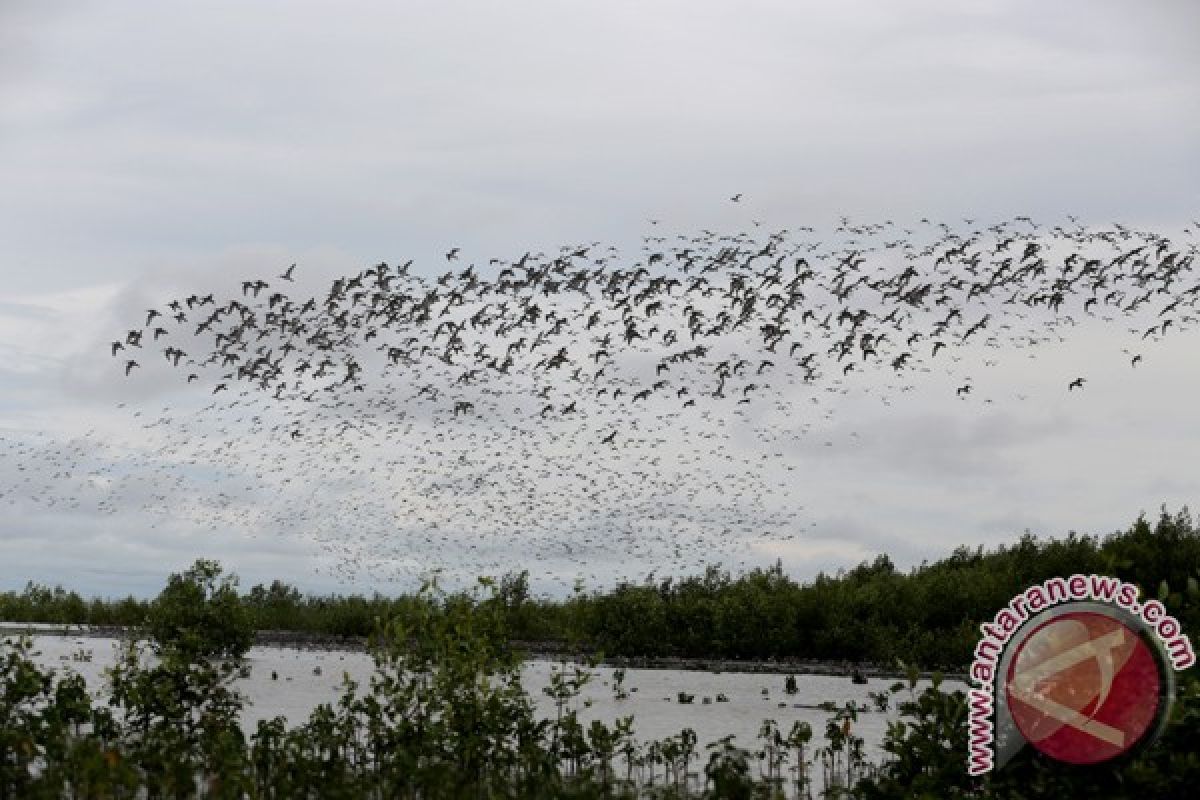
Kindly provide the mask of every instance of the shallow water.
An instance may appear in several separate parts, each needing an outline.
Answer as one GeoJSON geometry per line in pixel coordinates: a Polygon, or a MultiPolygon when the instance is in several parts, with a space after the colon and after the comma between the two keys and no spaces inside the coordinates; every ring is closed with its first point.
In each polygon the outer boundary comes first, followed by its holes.
{"type": "MultiPolygon", "coordinates": [[[[763,720],[773,719],[785,736],[795,720],[806,720],[814,729],[813,750],[824,745],[823,735],[830,712],[794,707],[832,701],[839,706],[848,701],[873,707],[867,692],[887,690],[893,679],[874,679],[866,685],[856,685],[844,676],[796,675],[798,692],[789,696],[783,691],[785,675],[738,672],[713,672],[627,668],[624,686],[630,697],[617,701],[612,684],[613,667],[593,668],[591,680],[573,703],[585,725],[595,718],[609,722],[633,714],[636,737],[644,742],[678,734],[686,726],[696,731],[702,759],[704,745],[734,733],[734,745],[754,750],[763,720]],[[696,696],[692,704],[679,704],[675,698],[680,690],[696,696]],[[730,702],[716,703],[716,694],[724,693],[730,702]],[[710,705],[703,704],[703,697],[713,698],[710,705]]],[[[374,666],[370,655],[361,652],[299,649],[280,647],[252,647],[247,656],[250,675],[236,684],[249,700],[242,719],[246,733],[252,733],[259,720],[282,716],[297,726],[321,703],[337,703],[345,674],[360,684],[360,692],[367,689],[374,666]]],[[[105,669],[115,663],[120,644],[115,639],[52,635],[33,636],[38,662],[47,667],[69,669],[81,674],[95,694],[102,696],[105,669]],[[83,650],[92,654],[91,662],[73,660],[71,655],[83,650]]],[[[554,701],[542,692],[558,662],[531,660],[523,666],[522,682],[541,714],[550,719],[555,715],[554,701]]],[[[877,760],[888,720],[898,717],[894,709],[885,713],[861,712],[852,732],[863,738],[868,760],[877,760]]],[[[947,682],[950,689],[963,687],[947,682]]]]}

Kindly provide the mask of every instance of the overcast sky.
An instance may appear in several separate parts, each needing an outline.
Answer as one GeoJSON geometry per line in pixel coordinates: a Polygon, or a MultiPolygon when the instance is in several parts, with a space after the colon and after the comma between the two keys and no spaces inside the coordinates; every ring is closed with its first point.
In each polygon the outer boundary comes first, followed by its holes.
{"type": "MultiPolygon", "coordinates": [[[[248,583],[280,577],[315,591],[391,590],[405,585],[388,570],[337,580],[338,505],[316,485],[299,501],[275,494],[227,525],[193,512],[172,517],[131,506],[95,513],[95,500],[76,505],[80,475],[56,477],[52,453],[82,447],[97,464],[137,449],[123,499],[140,490],[149,504],[229,509],[216,476],[181,483],[165,460],[190,458],[188,476],[203,472],[211,431],[167,457],[145,423],[169,408],[195,409],[183,392],[149,384],[132,393],[110,360],[107,344],[153,306],[192,291],[236,292],[242,278],[274,274],[292,262],[313,289],[378,262],[415,260],[413,272],[435,276],[452,246],[475,264],[577,242],[602,241],[635,251],[652,218],[671,231],[835,224],[843,214],[862,222],[1033,218],[1103,227],[1119,221],[1176,236],[1200,214],[1200,5],[1193,2],[858,1],[854,2],[303,2],[8,2],[0,5],[0,401],[0,590],[39,580],[100,594],[149,593],[198,556],[218,557],[248,583]],[[320,526],[321,542],[297,531],[320,526]]],[[[804,511],[794,539],[748,544],[747,563],[782,562],[801,579],[887,552],[905,568],[964,544],[1011,542],[1020,534],[1111,533],[1165,503],[1173,510],[1200,497],[1199,443],[1200,339],[1193,331],[1163,340],[1131,374],[1119,325],[1089,327],[1033,359],[1019,352],[988,374],[991,404],[960,402],[936,380],[889,407],[851,393],[832,416],[810,420],[829,447],[796,447],[794,476],[761,478],[776,488],[770,507],[804,511]],[[1088,374],[1086,392],[1065,393],[1062,377],[1088,374]]],[[[598,582],[664,567],[599,551],[585,577],[598,582]]],[[[410,570],[455,564],[454,548],[398,553],[410,570]]],[[[538,582],[552,592],[580,572],[566,564],[538,582]]],[[[582,509],[577,524],[605,531],[606,515],[582,509]]],[[[494,563],[520,569],[529,558],[518,546],[494,563]]],[[[288,492],[315,476],[298,470],[288,492]]]]}

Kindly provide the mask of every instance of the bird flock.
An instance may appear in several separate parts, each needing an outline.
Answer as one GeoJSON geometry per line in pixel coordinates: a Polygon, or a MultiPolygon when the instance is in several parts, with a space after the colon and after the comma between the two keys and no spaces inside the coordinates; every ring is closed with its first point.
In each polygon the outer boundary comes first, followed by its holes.
{"type": "MultiPolygon", "coordinates": [[[[328,570],[349,581],[364,573],[394,579],[452,561],[466,573],[542,561],[547,575],[572,570],[584,579],[601,556],[661,570],[748,557],[753,541],[795,538],[801,513],[792,466],[780,467],[787,439],[800,441],[833,416],[829,395],[872,392],[883,405],[944,373],[960,401],[990,403],[1002,398],[978,388],[987,370],[1009,354],[1062,340],[1075,328],[1099,324],[1124,328],[1130,369],[1148,358],[1153,344],[1194,324],[1200,290],[1194,233],[1185,228],[1183,240],[1125,226],[1045,225],[1020,216],[998,223],[855,223],[765,231],[657,235],[658,221],[632,256],[597,241],[473,264],[454,246],[436,271],[383,263],[336,279],[320,292],[298,292],[295,265],[244,279],[226,296],[206,289],[151,308],[105,349],[125,379],[166,371],[188,388],[158,414],[136,409],[142,433],[129,453],[100,462],[95,441],[14,444],[27,465],[43,458],[41,502],[61,502],[64,474],[85,477],[97,509],[111,513],[134,500],[217,527],[308,531],[325,551],[328,570]],[[134,465],[141,457],[160,474],[152,487],[134,465]]],[[[1082,393],[1089,379],[1083,369],[1062,376],[1062,392],[1082,393]]]]}
{"type": "MultiPolygon", "coordinates": [[[[962,235],[943,224],[935,241],[920,247],[892,224],[837,227],[840,249],[834,251],[784,230],[759,240],[747,234],[647,238],[641,258],[628,262],[598,242],[519,258],[451,269],[432,281],[384,263],[334,281],[324,295],[295,299],[263,278],[242,281],[240,295],[217,302],[212,293],[173,300],[110,345],[113,355],[164,339],[186,338],[193,356],[175,344],[161,348],[166,362],[196,382],[209,367],[222,374],[210,392],[215,395],[241,382],[280,400],[315,401],[322,397],[366,391],[371,368],[376,386],[416,388],[412,401],[442,402],[454,416],[476,414],[480,395],[525,385],[541,419],[583,414],[598,407],[637,409],[655,399],[682,408],[728,399],[748,404],[783,375],[812,383],[828,377],[884,368],[902,376],[977,338],[998,349],[1023,337],[1013,323],[1044,311],[1049,327],[1075,324],[1075,313],[1113,321],[1143,309],[1155,312],[1139,339],[1158,338],[1192,324],[1200,283],[1191,282],[1196,245],[1185,252],[1165,237],[1116,226],[1111,230],[1041,228],[1029,218],[1021,217],[962,235]]],[[[123,362],[126,376],[143,365],[134,357],[123,362]]],[[[1083,388],[1085,377],[1071,377],[1067,389],[1083,388]]],[[[451,266],[460,259],[459,247],[444,256],[451,266]]],[[[293,282],[294,263],[277,280],[293,282]]],[[[600,440],[616,445],[616,429],[600,440]]]]}

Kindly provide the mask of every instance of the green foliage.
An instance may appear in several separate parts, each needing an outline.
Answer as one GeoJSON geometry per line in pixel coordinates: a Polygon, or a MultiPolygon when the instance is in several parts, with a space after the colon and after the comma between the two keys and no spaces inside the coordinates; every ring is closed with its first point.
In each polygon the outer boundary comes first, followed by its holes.
{"type": "Polygon", "coordinates": [[[966,768],[968,706],[963,691],[945,692],[935,683],[918,693],[906,684],[896,684],[892,692],[909,696],[897,704],[902,718],[890,724],[883,746],[890,756],[874,776],[856,783],[852,796],[866,800],[898,800],[912,798],[977,798],[981,800],[1033,800],[1037,798],[1100,797],[1116,800],[1194,798],[1200,767],[1200,679],[1191,671],[1184,673],[1171,717],[1161,738],[1130,758],[1118,759],[1086,768],[1069,768],[1026,747],[1011,763],[983,777],[968,776],[966,768]]]}
{"type": "MultiPolygon", "coordinates": [[[[785,737],[772,720],[763,722],[758,751],[745,750],[727,736],[699,752],[694,730],[643,744],[635,739],[633,720],[581,723],[577,698],[592,676],[588,664],[564,661],[554,671],[547,692],[555,701],[556,716],[541,719],[520,683],[521,662],[507,625],[512,604],[492,581],[482,581],[474,593],[447,594],[430,581],[396,616],[377,619],[372,645],[376,669],[365,692],[347,677],[338,703],[321,705],[296,728],[279,719],[261,722],[248,739],[238,723],[245,703],[231,685],[244,668],[242,642],[227,632],[245,630],[242,607],[230,600],[233,583],[210,561],[173,578],[155,606],[157,639],[149,644],[130,641],[109,676],[103,704],[92,699],[79,675],[39,667],[28,639],[8,639],[0,647],[0,800],[11,798],[468,798],[812,798],[814,764],[824,779],[823,800],[838,798],[1050,798],[1090,796],[1133,799],[1191,797],[1200,775],[1200,681],[1186,673],[1162,740],[1133,757],[1085,771],[1065,769],[1027,751],[1007,767],[980,780],[966,775],[966,699],[962,692],[943,692],[939,678],[919,692],[916,667],[889,692],[901,716],[888,727],[883,764],[866,762],[855,705],[830,705],[823,746],[815,747],[811,726],[798,722],[785,737]],[[187,614],[172,605],[188,598],[203,601],[187,614]],[[194,628],[214,624],[215,637],[202,636],[194,628]]],[[[269,594],[291,603],[296,595],[282,588],[269,594]]]]}
{"type": "MultiPolygon", "coordinates": [[[[849,570],[799,583],[786,576],[779,564],[735,577],[713,565],[702,576],[641,583],[623,583],[606,592],[578,592],[561,602],[532,596],[526,571],[501,577],[485,603],[502,618],[508,636],[516,643],[625,657],[669,657],[754,659],[795,658],[892,664],[898,658],[925,668],[961,669],[969,662],[981,622],[988,620],[1018,592],[1049,577],[1094,572],[1109,574],[1138,584],[1147,598],[1162,594],[1168,608],[1187,630],[1200,630],[1200,533],[1186,509],[1173,515],[1163,510],[1154,524],[1141,517],[1127,530],[1103,538],[1070,534],[1058,540],[1040,540],[1026,533],[1015,544],[988,551],[959,547],[949,557],[901,573],[884,554],[849,570]]],[[[235,591],[204,572],[212,566],[199,562],[186,574],[177,576],[154,605],[133,600],[84,602],[75,593],[29,584],[23,592],[0,593],[0,618],[7,620],[139,625],[149,616],[157,637],[200,635],[213,647],[239,648],[246,643],[244,624],[256,630],[285,630],[334,637],[369,637],[377,620],[417,620],[425,612],[429,599],[418,594],[395,597],[312,596],[282,582],[255,586],[243,596],[232,628],[218,631],[202,618],[223,603],[236,608],[235,591]]]]}
{"type": "Polygon", "coordinates": [[[231,576],[222,577],[222,570],[216,562],[200,559],[183,574],[171,574],[166,587],[151,606],[147,618],[147,629],[159,655],[176,654],[187,659],[240,658],[253,643],[254,634],[251,620],[236,589],[237,581],[231,576]]]}
{"type": "Polygon", "coordinates": [[[968,663],[979,636],[978,624],[989,619],[1017,593],[1050,577],[1093,572],[1109,574],[1138,584],[1148,598],[1158,592],[1164,575],[1170,589],[1164,601],[1186,630],[1200,630],[1200,536],[1186,509],[1173,516],[1164,510],[1153,527],[1142,517],[1128,530],[1103,538],[1070,534],[1063,539],[1042,541],[1027,533],[1016,544],[987,552],[960,547],[940,562],[921,564],[907,574],[899,572],[885,555],[833,576],[822,574],[809,584],[794,583],[778,566],[752,571],[736,579],[711,567],[704,577],[636,586],[625,583],[609,593],[581,597],[567,604],[570,612],[584,621],[589,640],[609,655],[753,658],[762,659],[785,657],[893,663],[898,658],[929,668],[961,669],[968,663]]]}
{"type": "Polygon", "coordinates": [[[0,619],[15,622],[37,622],[58,624],[83,623],[87,621],[89,610],[84,600],[76,592],[68,592],[60,586],[52,588],[29,581],[21,593],[9,592],[0,593],[0,619]]]}

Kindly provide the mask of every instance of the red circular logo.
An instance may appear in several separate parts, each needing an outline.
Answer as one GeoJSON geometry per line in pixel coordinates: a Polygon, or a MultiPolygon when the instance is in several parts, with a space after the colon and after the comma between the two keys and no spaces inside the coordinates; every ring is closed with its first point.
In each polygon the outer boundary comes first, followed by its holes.
{"type": "Polygon", "coordinates": [[[1120,621],[1103,613],[1080,611],[1061,615],[1037,627],[1020,645],[1009,667],[1006,689],[1009,708],[1017,728],[1028,742],[1051,758],[1074,764],[1093,764],[1119,756],[1134,747],[1152,726],[1158,713],[1162,687],[1156,657],[1140,636],[1120,621]]]}

